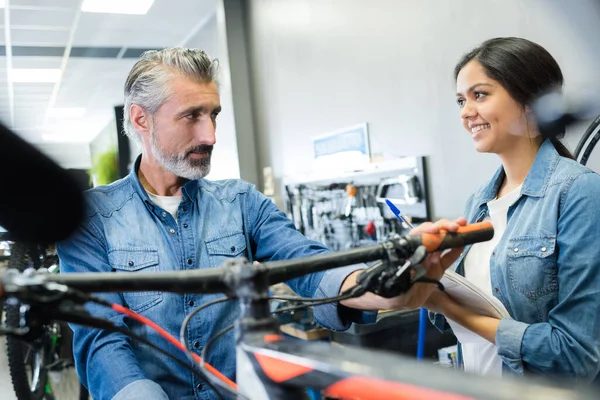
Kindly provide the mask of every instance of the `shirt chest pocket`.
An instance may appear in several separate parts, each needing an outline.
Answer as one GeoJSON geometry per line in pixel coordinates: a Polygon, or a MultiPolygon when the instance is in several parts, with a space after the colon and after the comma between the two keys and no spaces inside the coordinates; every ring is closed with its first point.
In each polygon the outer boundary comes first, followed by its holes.
{"type": "MultiPolygon", "coordinates": [[[[159,270],[159,259],[157,250],[142,248],[130,248],[126,249],[113,249],[108,254],[109,263],[114,271],[118,273],[133,272],[155,272],[159,270]]],[[[152,291],[154,292],[126,292],[122,294],[127,306],[133,311],[140,313],[147,310],[162,301],[162,292],[152,291]]]]}
{"type": "Polygon", "coordinates": [[[511,285],[515,290],[529,298],[535,299],[556,291],[558,287],[556,256],[556,236],[527,236],[511,239],[509,240],[507,249],[508,267],[508,273],[511,285]]]}
{"type": "Polygon", "coordinates": [[[216,238],[212,238],[205,241],[206,248],[208,253],[211,267],[217,267],[221,265],[229,258],[234,258],[244,256],[246,249],[246,242],[245,237],[242,232],[237,232],[235,233],[227,234],[216,238]]]}

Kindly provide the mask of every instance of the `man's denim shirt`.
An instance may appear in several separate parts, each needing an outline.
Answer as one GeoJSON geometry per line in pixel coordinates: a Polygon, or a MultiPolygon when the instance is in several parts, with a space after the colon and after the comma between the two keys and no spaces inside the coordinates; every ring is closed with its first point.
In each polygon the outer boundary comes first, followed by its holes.
{"type": "MultiPolygon", "coordinates": [[[[273,203],[250,184],[240,180],[212,181],[200,180],[187,182],[182,189],[183,198],[176,218],[153,203],[140,183],[136,173],[142,158],[138,158],[129,176],[110,185],[96,188],[86,193],[88,211],[84,223],[72,237],[58,245],[62,273],[87,272],[123,273],[184,270],[219,267],[226,259],[243,256],[254,261],[282,260],[312,255],[328,251],[322,244],[306,239],[273,203]]],[[[213,398],[211,391],[198,377],[174,361],[121,334],[74,325],[74,352],[78,374],[95,400],[112,399],[199,399],[213,398]]],[[[102,294],[103,298],[111,302],[124,305],[156,322],[177,338],[184,318],[195,307],[223,295],[174,294],[156,292],[102,294]]],[[[198,352],[215,333],[234,322],[240,313],[236,300],[211,306],[192,319],[187,339],[190,347],[198,352]]],[[[322,297],[337,296],[344,278],[361,266],[351,266],[314,274],[292,280],[287,284],[297,293],[306,297],[322,297]]],[[[315,319],[325,327],[336,330],[348,329],[351,320],[374,319],[372,313],[361,313],[334,304],[315,307],[315,319]]],[[[235,379],[235,343],[232,331],[215,342],[206,360],[231,379],[235,379]]],[[[172,353],[178,352],[152,330],[109,309],[92,305],[88,307],[92,315],[105,318],[142,336],[172,353]]]]}
{"type": "MultiPolygon", "coordinates": [[[[508,210],[506,230],[490,258],[491,282],[494,296],[502,302],[512,317],[501,319],[496,335],[496,344],[503,363],[503,371],[521,374],[530,372],[545,375],[560,375],[580,381],[592,382],[600,371],[600,176],[574,161],[560,156],[550,141],[546,140],[539,149],[533,165],[522,186],[520,198],[508,210]]],[[[489,184],[479,189],[467,202],[465,216],[470,223],[481,221],[488,215],[487,203],[495,198],[505,175],[501,166],[489,184]]],[[[459,274],[464,274],[464,258],[468,252],[468,246],[453,266],[459,274]]],[[[437,329],[448,328],[442,315],[430,315],[437,329]]]]}

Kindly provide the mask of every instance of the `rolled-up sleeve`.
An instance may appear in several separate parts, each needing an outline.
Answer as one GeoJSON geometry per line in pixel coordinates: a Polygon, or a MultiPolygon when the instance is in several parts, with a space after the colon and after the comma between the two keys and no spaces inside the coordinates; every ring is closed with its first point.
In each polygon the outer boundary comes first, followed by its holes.
{"type": "Polygon", "coordinates": [[[525,323],[508,318],[503,318],[500,322],[496,334],[496,344],[498,348],[498,353],[506,365],[514,371],[518,373],[523,373],[523,366],[521,354],[521,350],[523,339],[525,332],[530,325],[525,323]]]}
{"type": "MultiPolygon", "coordinates": [[[[314,316],[316,321],[321,325],[333,330],[345,330],[349,328],[352,323],[375,323],[378,311],[361,311],[342,306],[338,303],[330,303],[314,307],[314,316]]],[[[314,297],[319,298],[334,297],[340,294],[341,287],[347,276],[356,271],[365,268],[365,265],[361,264],[329,270],[325,272],[317,289],[314,297]]]]}
{"type": "Polygon", "coordinates": [[[169,400],[166,394],[158,384],[148,379],[140,379],[129,384],[119,391],[111,400],[169,400]]]}

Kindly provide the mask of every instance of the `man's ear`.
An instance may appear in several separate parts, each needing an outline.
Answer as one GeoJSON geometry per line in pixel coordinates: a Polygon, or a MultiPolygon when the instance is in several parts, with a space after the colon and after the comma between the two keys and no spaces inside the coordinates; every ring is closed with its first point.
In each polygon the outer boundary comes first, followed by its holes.
{"type": "Polygon", "coordinates": [[[151,128],[151,119],[149,114],[140,105],[136,104],[132,104],[130,107],[130,120],[135,130],[142,136],[148,136],[151,128]]]}

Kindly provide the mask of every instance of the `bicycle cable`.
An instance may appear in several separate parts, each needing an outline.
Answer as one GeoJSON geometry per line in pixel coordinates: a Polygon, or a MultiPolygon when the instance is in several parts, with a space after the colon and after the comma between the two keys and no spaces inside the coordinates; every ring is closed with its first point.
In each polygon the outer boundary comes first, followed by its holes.
{"type": "Polygon", "coordinates": [[[78,294],[91,301],[109,308],[126,315],[151,328],[180,350],[185,353],[192,364],[192,371],[197,374],[205,380],[210,388],[215,392],[219,399],[223,398],[221,394],[215,386],[223,386],[228,385],[235,389],[238,386],[209,364],[206,365],[204,369],[200,369],[198,366],[202,361],[196,354],[188,355],[186,343],[181,343],[162,328],[152,321],[134,312],[129,309],[117,304],[112,304],[100,298],[76,291],[78,294]],[[209,371],[218,379],[224,382],[222,385],[216,384],[214,380],[209,379],[204,373],[205,369],[209,371]]]}
{"type": "MultiPolygon", "coordinates": [[[[207,356],[208,352],[208,350],[213,343],[221,336],[231,330],[234,326],[233,324],[230,325],[222,329],[211,337],[207,342],[203,349],[201,353],[201,357],[204,362],[206,356],[207,356]]],[[[203,365],[204,363],[205,362],[201,363],[200,367],[202,368],[204,367],[203,365]]]]}
{"type": "MultiPolygon", "coordinates": [[[[162,354],[175,361],[190,371],[194,373],[198,374],[202,376],[202,372],[199,369],[195,363],[191,363],[191,365],[173,354],[159,347],[143,337],[134,333],[130,330],[126,328],[117,326],[112,327],[108,328],[104,325],[103,328],[111,331],[123,334],[148,346],[154,350],[159,352],[162,354]]],[[[219,399],[223,400],[222,396],[215,389],[210,383],[208,383],[209,387],[214,391],[215,391],[219,399]]],[[[92,324],[87,326],[93,326],[92,324]]],[[[94,318],[90,320],[94,320],[94,318]]]]}
{"type": "Polygon", "coordinates": [[[293,296],[270,296],[269,299],[280,299],[284,300],[301,301],[306,303],[294,306],[285,307],[274,311],[273,313],[276,314],[287,312],[294,311],[306,308],[313,306],[317,306],[341,301],[360,296],[365,292],[360,285],[357,285],[347,290],[341,295],[333,297],[318,299],[309,299],[301,297],[296,298],[293,296]]]}
{"type": "Polygon", "coordinates": [[[198,364],[203,372],[202,377],[216,386],[225,391],[229,395],[238,398],[247,399],[245,396],[241,395],[238,391],[231,388],[222,383],[222,380],[217,379],[216,373],[210,369],[215,367],[212,367],[201,358],[197,356],[191,349],[186,339],[188,326],[192,318],[201,311],[213,305],[231,300],[234,300],[229,297],[222,297],[210,301],[199,306],[194,309],[187,315],[182,324],[180,331],[179,343],[183,346],[186,356],[193,361],[195,356],[199,358],[198,364]]]}

